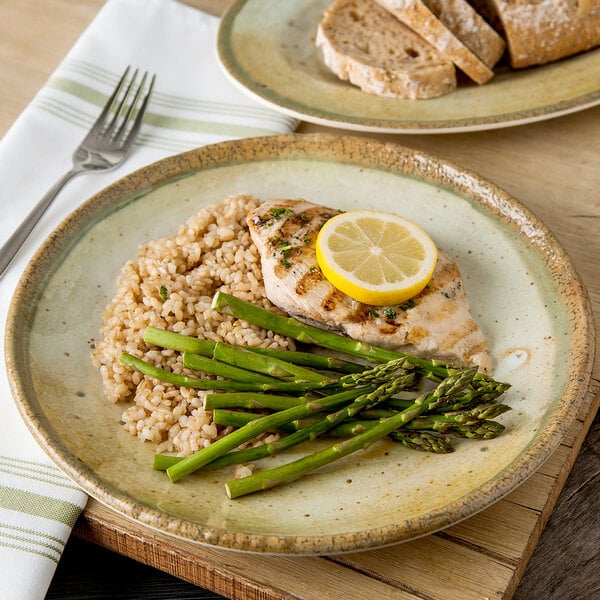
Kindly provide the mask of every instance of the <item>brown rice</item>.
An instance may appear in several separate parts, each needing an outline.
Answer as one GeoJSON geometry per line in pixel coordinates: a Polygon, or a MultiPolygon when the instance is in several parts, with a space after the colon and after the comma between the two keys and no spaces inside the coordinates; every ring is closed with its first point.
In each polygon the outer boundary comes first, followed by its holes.
{"type": "Polygon", "coordinates": [[[180,226],[174,236],[160,238],[140,247],[137,259],[128,261],[122,268],[114,298],[107,307],[103,316],[100,340],[92,354],[93,363],[100,369],[105,393],[109,401],[128,403],[121,418],[126,431],[142,440],[155,443],[157,452],[173,452],[186,456],[208,445],[224,433],[212,421],[212,413],[203,409],[203,392],[164,384],[133,371],[120,363],[120,355],[125,351],[159,366],[179,373],[188,372],[183,367],[179,353],[146,345],[142,340],[145,327],[154,326],[187,335],[249,346],[293,348],[292,341],[211,310],[212,297],[217,290],[222,290],[266,307],[273,308],[265,296],[258,252],[251,241],[245,219],[248,212],[258,206],[260,200],[244,195],[228,197],[224,203],[207,207],[180,226]]]}

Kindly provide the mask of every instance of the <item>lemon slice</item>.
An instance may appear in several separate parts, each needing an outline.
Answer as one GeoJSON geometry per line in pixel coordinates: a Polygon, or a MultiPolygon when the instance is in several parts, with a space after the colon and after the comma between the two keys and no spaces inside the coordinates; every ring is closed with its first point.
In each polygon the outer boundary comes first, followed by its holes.
{"type": "Polygon", "coordinates": [[[344,212],[326,221],[319,233],[316,242],[316,255],[318,263],[324,275],[334,287],[358,301],[378,306],[402,304],[422,291],[431,278],[437,261],[437,249],[433,241],[423,229],[411,221],[394,214],[367,210],[344,212]]]}

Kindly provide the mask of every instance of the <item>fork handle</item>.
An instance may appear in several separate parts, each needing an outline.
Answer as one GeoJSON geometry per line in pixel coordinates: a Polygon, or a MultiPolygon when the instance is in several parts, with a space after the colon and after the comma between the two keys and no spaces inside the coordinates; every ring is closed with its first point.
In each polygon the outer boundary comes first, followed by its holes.
{"type": "Polygon", "coordinates": [[[59,179],[38,202],[33,209],[0,249],[0,278],[2,278],[8,268],[33,229],[52,202],[67,182],[83,170],[75,167],[59,179]]]}

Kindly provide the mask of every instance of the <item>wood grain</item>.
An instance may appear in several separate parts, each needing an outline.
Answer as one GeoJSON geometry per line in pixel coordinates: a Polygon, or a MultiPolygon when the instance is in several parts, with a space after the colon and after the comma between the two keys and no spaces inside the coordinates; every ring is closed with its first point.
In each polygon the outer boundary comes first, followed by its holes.
{"type": "Polygon", "coordinates": [[[597,509],[600,504],[600,419],[596,418],[584,443],[576,464],[553,512],[529,565],[521,581],[513,600],[524,600],[541,597],[545,593],[547,598],[600,598],[600,579],[598,575],[598,549],[600,545],[600,516],[597,509]]]}
{"type": "MultiPolygon", "coordinates": [[[[597,508],[600,500],[600,419],[594,419],[600,400],[600,367],[597,360],[587,404],[560,447],[535,475],[504,499],[478,515],[440,533],[402,545],[339,557],[303,558],[256,556],[204,548],[163,536],[132,523],[92,501],[79,522],[46,598],[217,598],[221,596],[246,600],[354,598],[397,598],[401,600],[507,599],[520,600],[565,600],[600,597],[600,574],[596,566],[599,557],[600,525],[597,508]]],[[[545,122],[472,134],[375,136],[443,156],[499,184],[531,209],[552,231],[570,254],[590,293],[597,323],[600,315],[600,107],[545,122]]],[[[4,0],[0,5],[0,136],[4,134],[40,88],[103,4],[103,0],[4,0]]],[[[189,0],[185,3],[217,13],[227,4],[218,0],[189,0]]],[[[305,123],[299,131],[336,131],[305,123]]]]}

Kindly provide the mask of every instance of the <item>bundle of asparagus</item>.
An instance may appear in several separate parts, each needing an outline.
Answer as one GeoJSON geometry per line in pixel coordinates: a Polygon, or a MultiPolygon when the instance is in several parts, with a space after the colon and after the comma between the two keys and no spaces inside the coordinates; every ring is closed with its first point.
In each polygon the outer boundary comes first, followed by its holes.
{"type": "Polygon", "coordinates": [[[478,371],[375,346],[307,325],[293,318],[281,315],[219,291],[213,299],[213,309],[309,345],[331,350],[348,358],[310,352],[249,348],[194,338],[151,327],[145,331],[144,341],[148,344],[183,352],[183,366],[212,377],[203,377],[175,374],[124,352],[120,361],[149,377],[176,385],[214,391],[206,396],[205,409],[212,410],[214,423],[232,427],[232,431],[205,448],[188,457],[155,455],[154,468],[166,470],[171,481],[175,482],[199,469],[211,469],[260,460],[322,435],[337,440],[328,447],[272,469],[266,469],[225,484],[227,496],[234,498],[291,481],[315,469],[386,438],[413,449],[441,453],[453,452],[450,435],[475,439],[489,439],[501,434],[505,427],[493,419],[511,408],[496,401],[510,386],[478,371]],[[277,440],[240,450],[240,446],[274,430],[282,435],[277,440]]]}

